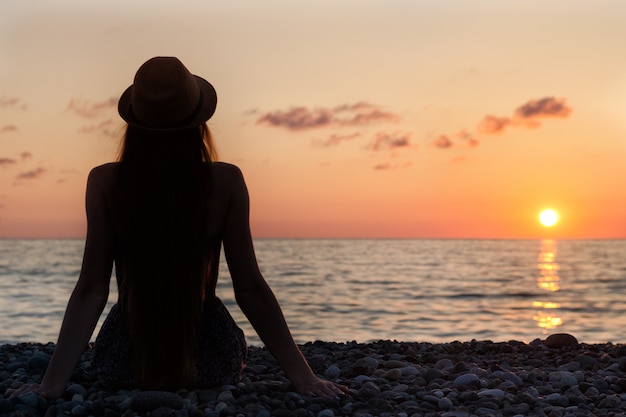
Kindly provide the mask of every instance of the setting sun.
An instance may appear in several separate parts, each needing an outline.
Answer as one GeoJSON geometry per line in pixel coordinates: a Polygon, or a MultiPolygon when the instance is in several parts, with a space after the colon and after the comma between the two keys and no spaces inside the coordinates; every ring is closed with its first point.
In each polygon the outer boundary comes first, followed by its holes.
{"type": "Polygon", "coordinates": [[[546,209],[541,212],[539,216],[539,220],[542,225],[548,227],[554,226],[557,222],[558,220],[558,216],[557,212],[551,209],[546,209]]]}

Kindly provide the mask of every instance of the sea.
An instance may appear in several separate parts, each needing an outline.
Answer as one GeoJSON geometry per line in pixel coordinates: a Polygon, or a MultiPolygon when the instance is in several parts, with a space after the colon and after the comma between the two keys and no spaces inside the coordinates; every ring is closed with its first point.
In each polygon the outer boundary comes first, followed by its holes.
{"type": "MultiPolygon", "coordinates": [[[[554,333],[571,333],[582,343],[626,343],[626,240],[569,240],[345,239],[255,239],[255,248],[261,271],[278,299],[294,338],[299,343],[319,340],[335,342],[389,340],[439,343],[478,340],[531,342],[554,333]]],[[[0,345],[27,342],[47,343],[56,341],[67,302],[80,271],[84,239],[0,239],[0,345]]],[[[217,292],[245,334],[249,345],[262,346],[261,341],[237,306],[227,266],[222,255],[217,292]]],[[[95,333],[118,296],[114,277],[109,300],[95,333]]]]}

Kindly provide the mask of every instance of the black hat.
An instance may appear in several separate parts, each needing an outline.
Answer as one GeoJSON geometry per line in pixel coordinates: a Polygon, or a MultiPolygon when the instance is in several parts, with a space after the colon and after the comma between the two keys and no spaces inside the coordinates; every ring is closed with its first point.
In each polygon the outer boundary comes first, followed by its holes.
{"type": "Polygon", "coordinates": [[[145,62],[138,70],[135,76],[133,85],[127,88],[121,96],[118,105],[118,111],[120,115],[128,124],[150,130],[176,130],[199,126],[210,118],[215,112],[217,101],[216,91],[210,83],[201,77],[191,74],[179,59],[173,57],[155,57],[145,62]]]}

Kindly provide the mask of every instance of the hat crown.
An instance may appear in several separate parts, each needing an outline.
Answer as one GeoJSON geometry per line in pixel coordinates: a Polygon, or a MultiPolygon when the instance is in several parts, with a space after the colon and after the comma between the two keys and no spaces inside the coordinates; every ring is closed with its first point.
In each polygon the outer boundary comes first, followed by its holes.
{"type": "Polygon", "coordinates": [[[128,123],[150,129],[173,129],[197,126],[211,117],[215,109],[217,97],[213,88],[207,81],[190,73],[180,60],[174,57],[155,57],[145,62],[138,70],[135,76],[133,85],[126,90],[120,99],[119,108],[119,113],[128,123]]]}

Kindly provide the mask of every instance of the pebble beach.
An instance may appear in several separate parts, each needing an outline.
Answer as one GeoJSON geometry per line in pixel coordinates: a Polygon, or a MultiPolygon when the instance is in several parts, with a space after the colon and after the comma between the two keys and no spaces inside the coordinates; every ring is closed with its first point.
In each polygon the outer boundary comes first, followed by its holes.
{"type": "MultiPolygon", "coordinates": [[[[515,341],[502,342],[478,341],[441,343],[382,341],[367,343],[310,342],[300,346],[315,373],[350,387],[350,394],[337,399],[307,398],[295,392],[273,358],[265,348],[251,347],[243,380],[239,383],[210,389],[182,390],[175,393],[137,390],[105,391],[99,384],[90,363],[90,351],[86,350],[63,397],[57,400],[47,400],[31,393],[9,401],[6,397],[0,398],[0,416],[94,416],[117,417],[147,416],[160,417],[201,417],[238,416],[245,417],[294,416],[302,417],[367,416],[439,416],[448,417],[481,416],[617,416],[626,414],[626,344],[585,344],[566,334],[557,334],[527,343],[515,341]]],[[[0,346],[0,388],[2,392],[28,382],[39,382],[55,344],[20,343],[0,346]]]]}

